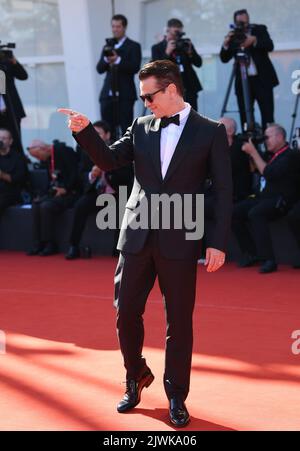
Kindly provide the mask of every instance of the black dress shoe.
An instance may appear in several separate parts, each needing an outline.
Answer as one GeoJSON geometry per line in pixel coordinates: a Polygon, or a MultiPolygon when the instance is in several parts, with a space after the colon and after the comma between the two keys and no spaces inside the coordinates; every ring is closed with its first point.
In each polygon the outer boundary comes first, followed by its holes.
{"type": "Polygon", "coordinates": [[[277,271],[277,265],[275,261],[273,260],[266,260],[262,265],[259,270],[259,273],[263,274],[270,273],[277,271]]]}
{"type": "Polygon", "coordinates": [[[38,255],[41,256],[50,256],[58,253],[57,248],[54,243],[50,242],[48,242],[44,248],[38,255]]]}
{"type": "Polygon", "coordinates": [[[76,259],[80,257],[80,251],[78,247],[79,246],[70,246],[68,251],[65,257],[68,260],[72,260],[76,259]]]}
{"type": "Polygon", "coordinates": [[[154,376],[149,368],[147,369],[139,380],[139,381],[132,379],[126,381],[126,390],[123,398],[117,406],[117,410],[119,413],[123,413],[133,408],[138,405],[141,399],[141,393],[144,387],[149,387],[154,380],[154,376]]]}
{"type": "Polygon", "coordinates": [[[170,422],[175,426],[178,427],[185,427],[190,421],[190,417],[187,409],[184,403],[181,399],[177,398],[171,398],[169,402],[170,402],[169,411],[170,422]]]}
{"type": "Polygon", "coordinates": [[[248,254],[244,254],[240,261],[239,260],[238,267],[243,268],[254,266],[259,261],[258,257],[248,254]]]}
{"type": "Polygon", "coordinates": [[[41,252],[43,251],[45,244],[43,243],[38,243],[38,244],[33,247],[33,248],[28,251],[26,255],[29,256],[33,256],[37,255],[41,252]]]}

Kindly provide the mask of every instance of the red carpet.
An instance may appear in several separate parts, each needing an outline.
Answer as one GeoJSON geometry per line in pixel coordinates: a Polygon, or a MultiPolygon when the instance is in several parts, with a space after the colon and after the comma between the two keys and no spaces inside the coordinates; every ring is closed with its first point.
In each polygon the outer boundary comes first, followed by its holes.
{"type": "MultiPolygon", "coordinates": [[[[46,258],[25,256],[19,253],[1,251],[0,328],[6,335],[6,354],[0,354],[0,430],[172,430],[167,418],[167,405],[162,382],[164,358],[164,313],[160,294],[157,284],[149,297],[145,318],[146,336],[144,353],[156,379],[149,389],[145,389],[140,405],[130,413],[121,415],[116,412],[115,407],[124,390],[124,372],[115,332],[115,312],[112,306],[113,276],[116,259],[105,257],[66,262],[62,255],[46,258]]],[[[300,305],[299,272],[283,266],[277,274],[259,275],[255,268],[240,270],[232,264],[228,264],[216,274],[208,274],[201,265],[198,272],[197,300],[194,319],[195,336],[191,390],[187,403],[192,419],[188,430],[300,430],[300,354],[294,355],[291,350],[293,330],[300,330],[300,305]]]]}

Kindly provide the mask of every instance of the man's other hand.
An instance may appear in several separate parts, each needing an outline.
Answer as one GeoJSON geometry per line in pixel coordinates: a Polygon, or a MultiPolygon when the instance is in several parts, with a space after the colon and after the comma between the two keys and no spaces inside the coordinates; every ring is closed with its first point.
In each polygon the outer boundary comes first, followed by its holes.
{"type": "Polygon", "coordinates": [[[207,266],[207,272],[214,272],[218,270],[224,264],[225,260],[225,253],[217,249],[211,248],[207,248],[206,253],[206,257],[204,265],[207,266]]]}
{"type": "Polygon", "coordinates": [[[84,115],[71,109],[65,108],[59,108],[57,111],[68,116],[68,126],[71,130],[72,132],[77,133],[78,133],[88,126],[90,122],[90,120],[84,115]]]}

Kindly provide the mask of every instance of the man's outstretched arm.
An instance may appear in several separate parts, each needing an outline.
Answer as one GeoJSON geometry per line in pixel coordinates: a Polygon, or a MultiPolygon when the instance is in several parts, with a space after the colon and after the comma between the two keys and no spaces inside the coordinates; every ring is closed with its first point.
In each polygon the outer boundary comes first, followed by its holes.
{"type": "Polygon", "coordinates": [[[88,117],[78,112],[65,108],[61,108],[57,111],[68,116],[68,126],[73,133],[75,139],[81,147],[85,150],[96,165],[105,171],[108,171],[119,168],[128,164],[133,161],[133,148],[132,131],[134,124],[130,127],[128,129],[122,138],[109,147],[105,143],[96,132],[88,117]]]}

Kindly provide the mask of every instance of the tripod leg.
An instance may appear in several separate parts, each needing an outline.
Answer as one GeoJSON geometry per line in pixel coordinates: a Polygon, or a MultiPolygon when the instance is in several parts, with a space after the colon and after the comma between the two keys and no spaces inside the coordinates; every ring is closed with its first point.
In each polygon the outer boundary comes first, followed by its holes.
{"type": "Polygon", "coordinates": [[[235,76],[236,67],[236,63],[234,63],[230,77],[229,83],[227,88],[223,104],[220,117],[223,117],[224,115],[227,111],[227,106],[231,91],[235,76]]]}
{"type": "Polygon", "coordinates": [[[298,107],[300,94],[298,93],[296,96],[295,102],[294,109],[292,116],[293,119],[292,120],[290,135],[289,141],[291,145],[294,131],[295,123],[296,120],[298,107]]]}
{"type": "Polygon", "coordinates": [[[241,75],[242,87],[244,101],[246,118],[247,126],[247,131],[253,131],[255,126],[254,117],[253,111],[250,99],[250,94],[249,83],[246,64],[244,60],[239,60],[240,70],[241,75]]]}

